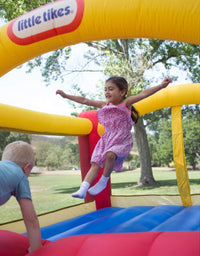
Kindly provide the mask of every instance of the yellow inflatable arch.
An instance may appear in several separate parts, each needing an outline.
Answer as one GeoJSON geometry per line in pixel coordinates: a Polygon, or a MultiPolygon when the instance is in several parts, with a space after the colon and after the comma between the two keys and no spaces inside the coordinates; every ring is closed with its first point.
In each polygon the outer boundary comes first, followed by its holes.
{"type": "Polygon", "coordinates": [[[42,54],[65,46],[87,41],[122,38],[154,38],[168,40],[168,39],[196,44],[200,44],[200,2],[197,0],[122,0],[61,0],[41,7],[23,15],[0,28],[0,75],[4,74],[15,67],[33,58],[42,54]]]}
{"type": "MultiPolygon", "coordinates": [[[[200,44],[200,0],[194,0],[93,0],[59,0],[36,9],[17,18],[0,28],[0,76],[1,76],[21,64],[35,57],[47,52],[63,47],[81,42],[98,40],[124,38],[155,38],[163,40],[173,40],[195,44],[200,44]]],[[[172,115],[173,139],[175,142],[178,136],[182,143],[176,143],[174,156],[177,172],[179,178],[178,182],[184,186],[179,187],[182,199],[184,205],[191,205],[191,201],[185,163],[182,135],[180,106],[187,104],[200,104],[200,84],[189,85],[171,86],[151,97],[137,104],[135,104],[141,115],[165,107],[172,107],[172,115]]],[[[10,130],[34,133],[64,135],[84,135],[89,134],[92,128],[92,124],[89,120],[81,118],[67,117],[36,112],[10,106],[0,104],[0,128],[4,130],[10,130]]]]}

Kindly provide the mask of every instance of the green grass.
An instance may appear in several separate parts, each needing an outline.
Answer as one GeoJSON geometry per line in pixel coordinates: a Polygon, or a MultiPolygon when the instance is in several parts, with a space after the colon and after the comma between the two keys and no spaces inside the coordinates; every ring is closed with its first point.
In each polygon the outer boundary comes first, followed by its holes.
{"type": "MultiPolygon", "coordinates": [[[[80,175],[69,175],[65,174],[61,175],[56,175],[52,174],[48,175],[37,175],[33,174],[35,175],[30,175],[29,179],[34,206],[37,214],[41,214],[47,212],[84,202],[83,200],[77,199],[71,197],[71,193],[78,189],[81,182],[81,178],[80,175]]],[[[4,205],[0,207],[0,224],[10,221],[20,219],[22,218],[19,206],[15,198],[11,196],[11,199],[4,205]]]]}
{"type": "MultiPolygon", "coordinates": [[[[140,171],[131,171],[119,173],[113,172],[111,178],[112,176],[112,194],[115,195],[151,195],[149,194],[156,195],[166,195],[166,194],[170,195],[174,195],[179,194],[176,177],[176,175],[175,171],[155,170],[152,172],[157,183],[157,185],[155,186],[137,187],[137,183],[140,177],[140,171]]],[[[200,181],[200,171],[189,171],[188,174],[190,182],[190,184],[191,194],[195,194],[200,193],[200,187],[199,189],[200,181]]]]}
{"type": "MultiPolygon", "coordinates": [[[[71,193],[77,190],[81,182],[81,178],[80,175],[65,174],[58,174],[56,175],[52,173],[48,175],[44,175],[32,174],[29,178],[32,194],[34,204],[37,214],[40,214],[84,202],[83,200],[77,199],[71,197],[71,193]]],[[[175,172],[171,171],[157,170],[153,172],[155,180],[159,183],[154,187],[136,187],[138,181],[140,177],[140,171],[130,171],[118,173],[113,172],[111,177],[112,185],[112,195],[137,195],[152,194],[156,195],[161,194],[178,194],[178,191],[175,172]]],[[[0,224],[14,220],[21,219],[21,213],[16,199],[13,196],[6,204],[0,207],[0,224]]],[[[196,194],[200,193],[200,171],[191,171],[187,173],[189,174],[191,193],[196,194]]]]}

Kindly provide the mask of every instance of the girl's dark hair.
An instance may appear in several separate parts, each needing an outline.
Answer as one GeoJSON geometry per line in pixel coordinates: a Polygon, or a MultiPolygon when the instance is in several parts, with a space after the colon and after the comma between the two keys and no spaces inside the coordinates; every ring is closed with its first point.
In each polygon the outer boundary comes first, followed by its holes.
{"type": "MultiPolygon", "coordinates": [[[[128,88],[128,84],[125,78],[118,76],[114,76],[109,78],[105,81],[108,82],[109,82],[109,81],[115,84],[121,91],[125,89],[127,94],[128,88]]],[[[139,118],[139,114],[137,110],[132,105],[131,110],[131,117],[135,124],[136,124],[139,118]]]]}
{"type": "Polygon", "coordinates": [[[109,78],[105,81],[108,82],[109,82],[109,81],[115,84],[116,84],[116,85],[121,91],[125,89],[127,94],[128,89],[128,84],[125,78],[117,76],[114,76],[109,78]]]}

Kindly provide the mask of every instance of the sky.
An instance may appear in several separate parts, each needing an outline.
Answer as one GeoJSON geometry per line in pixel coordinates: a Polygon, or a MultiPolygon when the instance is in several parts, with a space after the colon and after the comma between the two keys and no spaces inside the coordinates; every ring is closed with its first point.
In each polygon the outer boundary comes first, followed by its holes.
{"type": "MultiPolygon", "coordinates": [[[[74,111],[71,106],[67,103],[67,100],[56,94],[56,89],[62,89],[67,93],[69,90],[69,88],[78,83],[84,90],[89,91],[92,87],[95,88],[95,84],[97,84],[102,75],[96,73],[78,74],[74,74],[67,76],[64,83],[59,82],[51,81],[49,85],[47,86],[42,77],[39,69],[35,69],[30,73],[26,73],[27,68],[25,63],[22,68],[16,68],[12,70],[0,78],[0,103],[11,105],[19,107],[47,113],[64,115],[68,115],[74,111]]],[[[84,45],[77,45],[73,46],[71,62],[74,64],[72,65],[68,64],[71,68],[76,67],[80,68],[80,62],[83,57],[84,45]]]]}
{"type": "MultiPolygon", "coordinates": [[[[22,68],[16,68],[1,77],[0,78],[0,103],[19,107],[28,109],[52,114],[65,115],[70,115],[70,113],[74,111],[68,101],[60,96],[55,94],[57,89],[61,89],[65,91],[65,92],[69,92],[69,88],[73,88],[73,84],[79,84],[84,91],[88,91],[95,90],[95,84],[99,83],[99,81],[104,76],[98,72],[86,73],[74,73],[65,77],[65,83],[50,81],[50,84],[47,86],[42,77],[40,69],[35,69],[30,73],[26,73],[27,69],[26,64],[22,64],[22,68]]],[[[68,62],[68,69],[81,69],[85,62],[84,59],[84,54],[88,49],[87,45],[82,43],[72,46],[72,56],[68,62]]],[[[4,21],[0,18],[0,27],[4,25],[4,21]]],[[[97,67],[93,66],[92,68],[94,69],[97,67]]]]}

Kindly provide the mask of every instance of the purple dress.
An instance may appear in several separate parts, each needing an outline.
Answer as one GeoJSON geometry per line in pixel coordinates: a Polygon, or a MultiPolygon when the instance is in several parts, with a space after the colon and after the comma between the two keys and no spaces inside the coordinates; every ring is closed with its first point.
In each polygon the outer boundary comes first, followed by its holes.
{"type": "Polygon", "coordinates": [[[104,167],[106,152],[110,151],[116,154],[117,157],[114,168],[115,171],[121,171],[124,159],[127,157],[131,150],[133,145],[133,140],[131,132],[132,127],[134,123],[131,117],[131,111],[126,107],[124,103],[122,103],[119,105],[108,105],[108,102],[104,107],[97,112],[98,119],[100,123],[104,126],[105,132],[100,139],[97,144],[93,152],[91,159],[91,163],[93,162],[97,163],[100,167],[104,167]]]}

